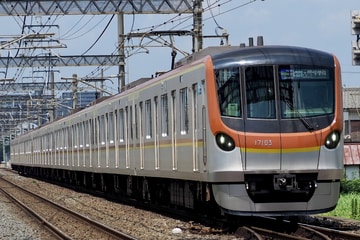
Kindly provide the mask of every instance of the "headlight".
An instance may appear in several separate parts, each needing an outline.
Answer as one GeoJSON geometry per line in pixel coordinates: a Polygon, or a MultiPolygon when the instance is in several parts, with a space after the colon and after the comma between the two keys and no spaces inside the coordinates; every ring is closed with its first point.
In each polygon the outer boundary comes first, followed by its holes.
{"type": "Polygon", "coordinates": [[[235,144],[233,139],[229,136],[228,135],[223,133],[220,133],[216,135],[216,142],[219,147],[220,148],[225,151],[230,151],[234,149],[235,148],[235,144]]]}
{"type": "Polygon", "coordinates": [[[335,132],[332,132],[326,137],[325,142],[325,146],[330,149],[331,149],[335,148],[338,144],[340,140],[340,133],[337,131],[333,131],[335,132]]]}

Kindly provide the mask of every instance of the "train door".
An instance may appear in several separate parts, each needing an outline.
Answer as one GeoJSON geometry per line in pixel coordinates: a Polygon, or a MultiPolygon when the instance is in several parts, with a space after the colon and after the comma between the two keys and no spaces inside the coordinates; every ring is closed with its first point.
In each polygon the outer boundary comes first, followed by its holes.
{"type": "Polygon", "coordinates": [[[117,166],[121,168],[125,168],[127,165],[128,145],[128,117],[127,119],[128,113],[128,107],[123,108],[118,110],[117,123],[117,132],[118,152],[118,157],[117,166]]]}
{"type": "Polygon", "coordinates": [[[134,125],[135,125],[133,121],[134,118],[133,113],[133,107],[131,104],[128,109],[128,132],[126,148],[126,168],[130,168],[130,165],[132,157],[132,150],[134,146],[133,144],[134,132],[134,125]]]}
{"type": "Polygon", "coordinates": [[[245,85],[242,89],[245,89],[244,129],[245,135],[245,170],[255,171],[260,170],[279,170],[281,166],[280,137],[280,121],[277,115],[276,99],[274,66],[251,66],[244,69],[243,81],[245,85]]]}
{"type": "Polygon", "coordinates": [[[153,131],[154,137],[154,157],[155,161],[154,165],[154,169],[159,169],[160,165],[160,153],[159,155],[160,150],[159,133],[159,106],[158,97],[156,96],[155,95],[153,103],[154,107],[154,127],[153,131]]]}
{"type": "Polygon", "coordinates": [[[144,123],[143,112],[143,102],[139,102],[138,111],[138,116],[137,120],[138,124],[137,129],[138,127],[138,133],[139,149],[138,153],[139,165],[139,169],[144,169],[144,130],[143,121],[144,123]]]}
{"type": "MultiPolygon", "coordinates": [[[[167,93],[165,93],[161,95],[160,100],[160,120],[159,118],[160,124],[160,134],[159,139],[160,137],[159,144],[160,144],[158,153],[159,157],[157,163],[156,161],[155,167],[157,170],[160,169],[172,169],[169,165],[170,158],[171,154],[171,150],[168,143],[170,142],[170,138],[169,125],[170,125],[169,118],[169,98],[167,93]],[[164,143],[166,143],[166,148],[164,144],[164,143]]],[[[165,86],[164,89],[166,89],[166,85],[162,85],[165,86]]]]}
{"type": "Polygon", "coordinates": [[[204,117],[202,114],[202,104],[198,97],[202,95],[203,87],[203,81],[201,81],[201,82],[193,84],[192,87],[192,98],[191,109],[192,129],[193,133],[192,134],[192,138],[193,170],[194,172],[198,172],[200,171],[199,166],[199,162],[203,155],[203,148],[204,142],[202,130],[203,128],[202,123],[203,125],[202,117],[204,117]]]}
{"type": "Polygon", "coordinates": [[[87,120],[85,120],[84,125],[84,167],[90,167],[91,165],[91,143],[90,139],[91,133],[90,124],[91,120],[89,119],[87,120]]]}
{"type": "Polygon", "coordinates": [[[170,121],[171,121],[170,125],[171,131],[170,129],[171,139],[171,152],[172,166],[172,170],[177,170],[177,154],[176,143],[177,145],[176,136],[177,132],[176,126],[177,122],[176,120],[177,116],[176,115],[177,111],[176,106],[176,92],[174,89],[171,93],[171,100],[170,117],[170,121]]]}

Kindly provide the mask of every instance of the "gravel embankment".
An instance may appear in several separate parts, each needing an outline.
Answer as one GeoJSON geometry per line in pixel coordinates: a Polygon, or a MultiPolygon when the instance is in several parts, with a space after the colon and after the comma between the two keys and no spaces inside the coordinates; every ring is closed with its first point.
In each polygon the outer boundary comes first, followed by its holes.
{"type": "Polygon", "coordinates": [[[0,239],[13,240],[37,240],[52,239],[46,232],[42,230],[40,225],[36,222],[32,222],[27,216],[26,213],[22,212],[19,208],[9,201],[7,198],[0,194],[0,239]]]}
{"type": "MultiPolygon", "coordinates": [[[[81,214],[93,219],[100,221],[104,224],[126,233],[139,239],[153,240],[170,239],[182,239],[198,239],[211,240],[215,239],[230,240],[237,239],[232,235],[217,234],[207,227],[202,225],[190,222],[186,222],[164,216],[156,213],[135,208],[134,207],[120,204],[86,194],[77,192],[30,178],[26,178],[0,169],[0,173],[7,176],[4,177],[38,194],[40,194],[81,214]]],[[[2,215],[7,213],[8,217],[0,215],[1,219],[9,219],[0,224],[2,230],[0,234],[0,239],[48,239],[47,235],[42,234],[39,225],[30,224],[29,220],[25,221],[26,217],[17,216],[16,211],[19,211],[17,207],[13,206],[15,210],[11,210],[8,200],[2,197],[0,206],[3,210],[9,207],[9,211],[2,211],[2,215]]]]}
{"type": "MultiPolygon", "coordinates": [[[[5,178],[17,183],[17,184],[45,197],[51,199],[55,202],[64,205],[68,208],[88,217],[99,221],[104,224],[126,233],[139,239],[153,240],[174,240],[198,239],[211,240],[217,239],[224,240],[233,240],[238,239],[234,235],[220,234],[215,231],[205,226],[191,222],[182,221],[164,216],[150,211],[141,210],[134,207],[111,202],[107,200],[82,193],[77,192],[30,178],[26,178],[12,173],[0,168],[0,174],[7,175],[5,178]]],[[[0,195],[0,239],[19,239],[30,240],[35,239],[46,240],[51,239],[48,235],[42,231],[40,226],[27,218],[25,214],[12,204],[4,197],[0,195]]],[[[333,219],[334,223],[340,222],[359,225],[359,221],[333,219]]],[[[322,220],[322,218],[314,218],[317,219],[322,220]]],[[[351,231],[356,233],[360,231],[351,231]]]]}

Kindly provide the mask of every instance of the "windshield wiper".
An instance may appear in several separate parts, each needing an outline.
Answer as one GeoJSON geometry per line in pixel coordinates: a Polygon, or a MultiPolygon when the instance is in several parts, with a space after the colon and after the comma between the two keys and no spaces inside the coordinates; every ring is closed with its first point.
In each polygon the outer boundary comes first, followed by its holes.
{"type": "Polygon", "coordinates": [[[285,101],[286,103],[291,110],[295,112],[297,117],[303,124],[307,129],[309,131],[313,131],[314,129],[314,128],[302,115],[294,106],[290,101],[286,100],[285,101]]]}

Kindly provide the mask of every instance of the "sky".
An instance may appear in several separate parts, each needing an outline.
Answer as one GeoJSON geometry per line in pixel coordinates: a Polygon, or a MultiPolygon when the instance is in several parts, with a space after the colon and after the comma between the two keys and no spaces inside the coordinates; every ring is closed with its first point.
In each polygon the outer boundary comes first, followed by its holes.
{"type": "MultiPolygon", "coordinates": [[[[333,0],[236,0],[203,0],[204,11],[203,16],[203,35],[213,35],[220,34],[225,31],[229,34],[229,43],[234,46],[244,43],[248,44],[249,37],[253,37],[256,43],[257,36],[263,36],[265,45],[287,45],[313,48],[335,54],[341,63],[343,84],[346,87],[360,87],[360,66],[352,66],[351,42],[356,40],[356,36],[351,34],[351,10],[360,10],[360,0],[347,0],[343,1],[333,0]]],[[[54,38],[59,40],[67,48],[51,49],[52,54],[65,55],[98,54],[111,54],[116,52],[117,42],[117,17],[110,15],[82,16],[60,16],[26,17],[26,24],[50,24],[59,26],[46,30],[55,33],[54,38]]],[[[166,71],[170,69],[171,63],[171,48],[160,48],[161,39],[157,39],[158,43],[153,42],[146,38],[142,42],[142,48],[129,48],[140,44],[140,38],[128,38],[125,43],[128,47],[126,53],[128,57],[125,66],[127,83],[142,77],[149,77],[159,71],[166,71]]],[[[155,15],[150,14],[142,15],[136,15],[125,15],[124,20],[125,34],[132,32],[138,33],[153,30],[192,30],[192,16],[185,14],[155,15]]],[[[100,72],[97,66],[89,67],[60,67],[55,77],[59,82],[61,78],[70,78],[75,72],[80,77],[94,77],[99,76],[100,72]]],[[[0,26],[0,36],[20,35],[24,17],[1,17],[0,26]]],[[[40,73],[34,69],[7,69],[7,77],[17,76],[18,81],[25,81],[29,77],[40,73]]],[[[183,52],[191,53],[192,45],[192,39],[188,36],[174,38],[174,45],[183,52]]],[[[117,79],[112,77],[112,81],[105,81],[107,90],[113,92],[117,92],[117,79]]],[[[103,67],[105,77],[118,74],[118,67],[103,67]]],[[[220,38],[214,39],[204,39],[204,47],[220,45],[220,38]]],[[[14,55],[15,51],[0,50],[1,56],[14,55]]],[[[183,56],[179,51],[175,60],[180,60],[183,56]]],[[[166,36],[164,40],[171,41],[166,36]]],[[[1,73],[4,69],[0,69],[1,73]]]]}

